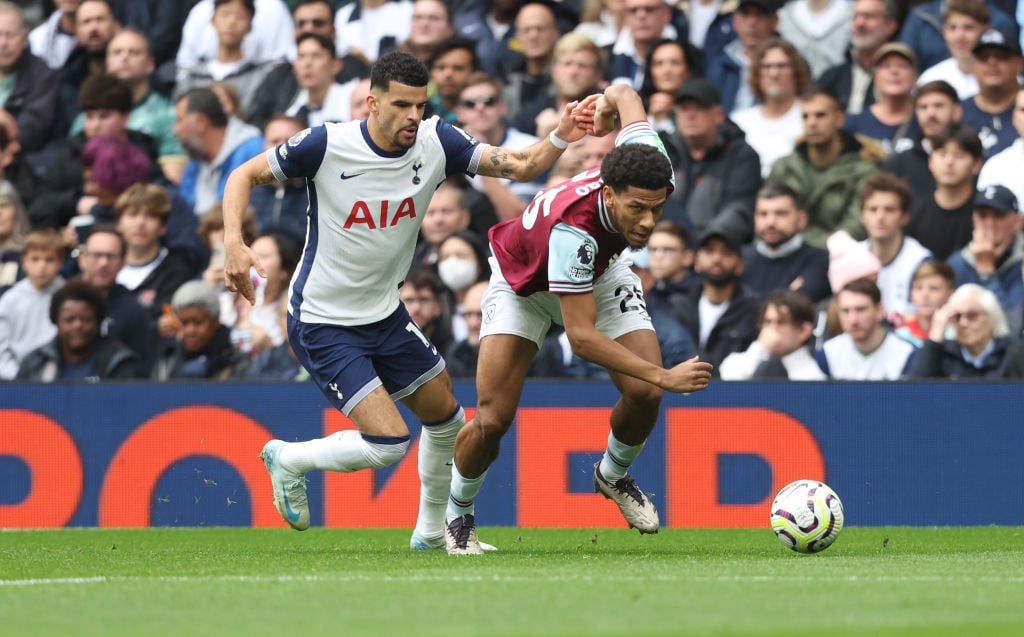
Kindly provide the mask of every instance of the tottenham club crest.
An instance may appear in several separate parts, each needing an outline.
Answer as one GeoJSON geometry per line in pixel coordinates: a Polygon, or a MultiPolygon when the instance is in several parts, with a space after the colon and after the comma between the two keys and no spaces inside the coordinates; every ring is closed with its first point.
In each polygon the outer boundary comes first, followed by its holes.
{"type": "Polygon", "coordinates": [[[421,179],[418,173],[423,165],[421,161],[415,161],[412,166],[412,170],[414,171],[414,175],[411,182],[415,185],[421,184],[421,179]]]}

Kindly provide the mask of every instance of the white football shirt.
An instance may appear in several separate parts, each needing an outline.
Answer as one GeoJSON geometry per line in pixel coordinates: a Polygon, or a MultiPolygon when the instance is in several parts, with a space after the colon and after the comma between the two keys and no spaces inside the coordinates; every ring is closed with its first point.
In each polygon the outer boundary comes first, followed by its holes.
{"type": "Polygon", "coordinates": [[[330,123],[300,132],[283,144],[265,152],[274,176],[280,181],[306,176],[309,201],[306,241],[302,257],[291,281],[289,312],[303,322],[353,326],[364,325],[384,319],[397,309],[399,301],[398,289],[410,267],[422,220],[435,189],[449,176],[458,172],[475,175],[484,147],[463,131],[433,116],[421,123],[415,144],[405,151],[385,151],[372,142],[365,122],[330,123]]]}

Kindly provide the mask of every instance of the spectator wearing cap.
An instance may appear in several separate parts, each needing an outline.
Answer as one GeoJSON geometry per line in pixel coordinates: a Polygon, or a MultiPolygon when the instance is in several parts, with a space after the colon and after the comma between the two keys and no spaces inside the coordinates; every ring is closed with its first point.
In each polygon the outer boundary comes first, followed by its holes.
{"type": "Polygon", "coordinates": [[[949,257],[949,265],[955,270],[957,287],[966,283],[975,283],[995,294],[1006,314],[1014,319],[1012,327],[1015,333],[1020,332],[1021,309],[1024,304],[1024,276],[1021,271],[1024,260],[1024,235],[1020,234],[1024,223],[1020,213],[1018,201],[1010,190],[1003,186],[995,185],[979,190],[973,201],[973,231],[971,241],[962,249],[949,257]]]}
{"type": "Polygon", "coordinates": [[[767,176],[776,160],[792,151],[798,138],[803,134],[802,114],[799,105],[799,96],[810,83],[810,72],[804,59],[793,45],[780,38],[770,38],[754,50],[752,61],[751,86],[758,103],[746,108],[734,110],[730,117],[744,132],[746,141],[759,154],[762,175],[767,176]]]}
{"type": "Polygon", "coordinates": [[[775,290],[788,289],[802,292],[817,304],[832,295],[827,275],[829,264],[829,254],[827,250],[807,244],[802,236],[807,224],[807,215],[794,191],[784,184],[768,182],[759,190],[754,215],[754,229],[756,240],[752,245],[743,246],[742,252],[744,268],[741,280],[748,290],[762,297],[775,290]]]}
{"type": "Polygon", "coordinates": [[[960,101],[954,88],[948,83],[942,80],[937,80],[918,86],[914,94],[914,118],[919,129],[913,145],[907,149],[890,154],[879,163],[879,169],[900,176],[909,182],[913,193],[930,193],[935,191],[936,183],[928,165],[931,148],[930,138],[945,130],[949,125],[960,120],[962,113],[960,101]]]}
{"type": "MultiPolygon", "coordinates": [[[[943,37],[944,17],[948,0],[931,0],[916,6],[908,13],[900,31],[899,40],[911,46],[918,58],[921,68],[929,68],[948,58],[950,51],[943,37]]],[[[1018,27],[1013,18],[993,3],[988,3],[991,13],[990,26],[1017,37],[1018,27]]]]}
{"type": "Polygon", "coordinates": [[[1002,185],[1009,189],[1020,203],[1024,200],[1024,145],[1024,85],[1017,89],[1012,118],[1013,125],[1018,134],[1018,138],[1007,148],[991,157],[983,165],[978,180],[978,188],[981,189],[991,185],[1002,185]]]}
{"type": "Polygon", "coordinates": [[[1005,315],[994,293],[976,284],[968,283],[957,288],[943,307],[936,311],[927,339],[907,370],[907,378],[945,378],[949,379],[994,378],[1024,378],[1024,352],[1019,339],[1014,339],[1005,315]],[[951,328],[954,338],[946,338],[951,328]]]}
{"type": "Polygon", "coordinates": [[[676,97],[676,113],[677,131],[661,134],[676,172],[676,187],[670,197],[665,217],[687,225],[698,235],[714,222],[716,228],[726,229],[741,242],[747,242],[753,235],[752,215],[757,191],[761,184],[760,161],[755,151],[745,142],[743,132],[726,117],[718,91],[708,80],[697,78],[686,81],[676,97]]]}
{"type": "Polygon", "coordinates": [[[915,349],[912,344],[900,338],[888,328],[884,321],[885,311],[881,299],[881,293],[875,282],[865,278],[857,278],[840,287],[834,299],[842,332],[827,340],[816,353],[818,364],[829,378],[837,380],[874,381],[899,379],[904,373],[915,349]]]}
{"type": "Polygon", "coordinates": [[[731,113],[737,109],[752,106],[755,102],[755,97],[750,87],[751,61],[754,49],[775,35],[778,24],[777,11],[780,3],[776,0],[740,0],[737,8],[732,14],[732,23],[737,37],[724,46],[720,53],[706,60],[706,76],[718,89],[722,96],[722,105],[726,113],[731,113]]]}
{"type": "Polygon", "coordinates": [[[850,43],[851,32],[850,24],[854,14],[854,5],[846,0],[794,0],[784,4],[778,11],[778,28],[780,36],[794,45],[808,61],[812,77],[818,78],[829,68],[842,62],[844,54],[850,43]]]}
{"type": "Polygon", "coordinates": [[[851,25],[850,45],[844,61],[828,69],[821,76],[818,82],[835,94],[848,114],[857,114],[874,102],[874,95],[871,71],[877,50],[895,34],[899,26],[898,4],[889,0],[855,0],[851,25]]]}
{"type": "Polygon", "coordinates": [[[950,57],[924,70],[918,80],[919,86],[938,79],[945,81],[955,88],[960,99],[964,100],[974,96],[979,90],[977,79],[974,74],[974,62],[973,49],[982,33],[987,29],[991,16],[987,3],[983,0],[948,0],[943,17],[943,38],[950,52],[950,57]]]}
{"type": "Polygon", "coordinates": [[[701,285],[693,287],[687,294],[689,300],[680,318],[683,325],[697,339],[698,353],[701,359],[716,366],[712,373],[717,375],[717,368],[728,354],[744,351],[757,336],[757,319],[760,300],[747,292],[740,282],[744,267],[741,253],[742,241],[732,230],[712,227],[705,230],[701,236],[696,253],[695,272],[701,279],[701,285]]]}
{"type": "Polygon", "coordinates": [[[962,101],[963,116],[961,121],[973,127],[978,133],[988,158],[1009,147],[1018,137],[1012,121],[1012,115],[1019,87],[1018,76],[1022,70],[1022,58],[1020,45],[1016,38],[996,29],[990,29],[981,35],[973,50],[975,61],[975,73],[979,86],[979,92],[973,97],[962,101]]]}
{"type": "Polygon", "coordinates": [[[873,84],[875,88],[876,102],[858,114],[847,116],[843,129],[853,134],[858,134],[878,141],[887,155],[912,148],[918,135],[918,128],[914,116],[914,102],[913,91],[918,72],[916,59],[912,50],[904,43],[892,42],[879,47],[873,69],[873,84]]]}
{"type": "Polygon", "coordinates": [[[804,137],[793,152],[776,161],[767,180],[784,183],[796,192],[808,213],[808,225],[804,235],[806,242],[824,248],[827,237],[838,230],[845,230],[857,238],[864,238],[865,234],[859,220],[860,206],[858,195],[861,180],[876,170],[875,165],[884,155],[880,145],[873,140],[857,137],[842,130],[845,117],[836,97],[820,86],[812,85],[801,95],[800,104],[804,128],[804,137]]]}
{"type": "MultiPolygon", "coordinates": [[[[64,227],[76,212],[86,212],[96,201],[87,201],[79,208],[84,182],[80,157],[88,140],[94,137],[107,137],[127,142],[140,149],[152,166],[156,165],[159,151],[155,140],[147,134],[126,128],[133,106],[131,89],[127,84],[113,75],[98,74],[88,77],[83,83],[78,93],[79,104],[84,114],[83,128],[80,133],[62,140],[56,147],[53,158],[39,183],[38,193],[29,211],[33,227],[64,227]]],[[[151,169],[150,178],[159,176],[151,169]]]]}

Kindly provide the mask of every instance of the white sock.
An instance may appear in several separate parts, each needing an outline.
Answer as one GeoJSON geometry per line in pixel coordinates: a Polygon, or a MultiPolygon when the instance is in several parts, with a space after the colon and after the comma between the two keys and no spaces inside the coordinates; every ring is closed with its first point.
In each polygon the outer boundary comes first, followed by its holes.
{"type": "Polygon", "coordinates": [[[367,468],[382,468],[396,463],[405,455],[409,445],[409,436],[386,437],[382,436],[363,436],[360,432],[352,430],[338,432],[324,438],[303,442],[286,444],[281,450],[278,460],[285,468],[303,474],[311,470],[328,470],[342,472],[351,472],[367,468]]]}
{"type": "Polygon", "coordinates": [[[613,483],[625,476],[631,464],[641,452],[645,443],[635,446],[629,446],[622,443],[615,438],[611,431],[608,437],[608,445],[600,464],[599,469],[602,476],[609,482],[613,483]]]}
{"type": "Polygon", "coordinates": [[[452,471],[451,492],[448,502],[445,520],[446,524],[463,515],[475,513],[474,501],[480,489],[487,474],[486,470],[478,478],[464,478],[453,463],[452,471]]]}
{"type": "Polygon", "coordinates": [[[452,479],[452,461],[457,434],[466,423],[465,412],[459,405],[454,412],[446,420],[436,423],[424,424],[421,431],[418,454],[418,470],[421,483],[419,510],[416,525],[416,532],[423,538],[438,538],[443,536],[445,517],[445,508],[449,498],[452,479]]]}

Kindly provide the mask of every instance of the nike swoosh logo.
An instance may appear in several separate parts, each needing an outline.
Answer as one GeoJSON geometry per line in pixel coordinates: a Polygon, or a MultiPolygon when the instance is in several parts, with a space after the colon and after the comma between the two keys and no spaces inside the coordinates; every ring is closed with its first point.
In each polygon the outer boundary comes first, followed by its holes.
{"type": "Polygon", "coordinates": [[[293,511],[288,500],[286,492],[282,491],[282,498],[283,496],[287,516],[290,520],[294,522],[298,521],[300,514],[293,511]]]}
{"type": "Polygon", "coordinates": [[[360,176],[361,175],[365,173],[359,173],[347,175],[343,172],[342,172],[340,176],[341,180],[346,180],[352,178],[360,176]]]}

